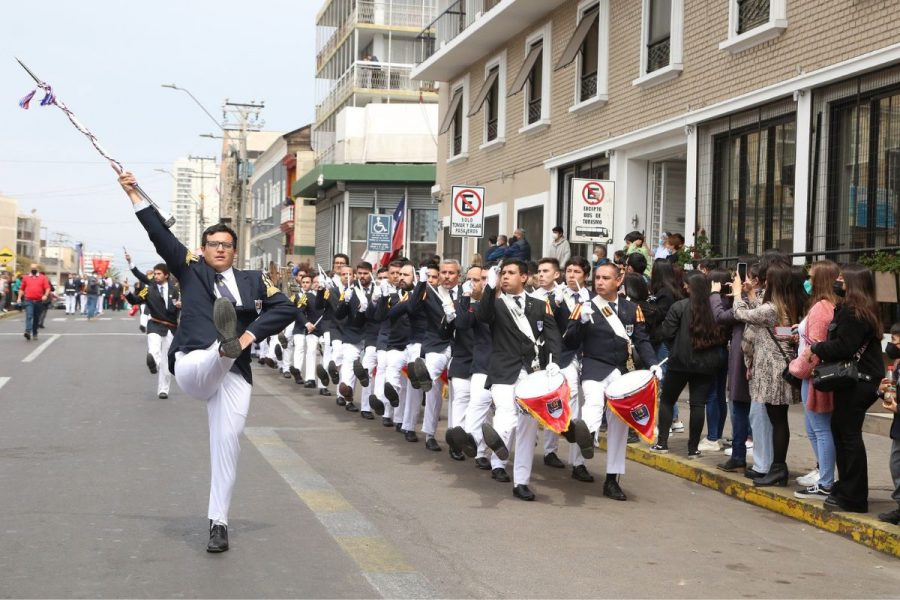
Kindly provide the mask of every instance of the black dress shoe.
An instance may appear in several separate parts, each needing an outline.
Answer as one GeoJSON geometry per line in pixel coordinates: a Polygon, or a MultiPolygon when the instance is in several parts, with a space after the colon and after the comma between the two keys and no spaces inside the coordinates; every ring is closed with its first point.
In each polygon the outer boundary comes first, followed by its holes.
{"type": "Polygon", "coordinates": [[[31,333],[27,331],[23,333],[26,340],[31,340],[31,333]]]}
{"type": "Polygon", "coordinates": [[[717,469],[727,472],[739,472],[744,470],[747,468],[746,461],[740,461],[730,458],[723,463],[717,465],[717,469]]]}
{"type": "Polygon", "coordinates": [[[299,385],[304,383],[300,370],[293,366],[289,367],[289,374],[294,377],[295,382],[299,385]]]}
{"type": "Polygon", "coordinates": [[[339,394],[344,397],[349,399],[353,397],[353,389],[347,384],[343,382],[339,384],[338,389],[339,394]]]}
{"type": "Polygon", "coordinates": [[[415,377],[417,381],[418,385],[413,387],[420,389],[424,392],[427,392],[431,390],[433,386],[433,382],[432,382],[424,360],[422,358],[418,358],[410,364],[412,369],[415,373],[415,377]]]}
{"type": "Polygon", "coordinates": [[[482,426],[482,431],[485,443],[497,456],[500,460],[508,460],[509,456],[509,451],[498,432],[489,423],[484,423],[482,426]]]}
{"type": "Polygon", "coordinates": [[[386,382],[384,385],[384,394],[391,406],[395,408],[399,406],[399,397],[398,393],[391,384],[386,382]]]}
{"type": "Polygon", "coordinates": [[[877,517],[880,521],[895,525],[900,524],[900,508],[890,511],[877,514],[877,517]]]}
{"type": "Polygon", "coordinates": [[[578,465],[573,468],[571,475],[572,478],[578,481],[585,482],[594,482],[594,477],[589,473],[584,465],[578,465]]]}
{"type": "Polygon", "coordinates": [[[393,420],[390,418],[386,417],[382,417],[382,425],[387,428],[390,427],[394,427],[393,420]]]}
{"type": "Polygon", "coordinates": [[[435,439],[434,437],[426,437],[425,448],[428,450],[438,452],[442,450],[442,449],[435,439]]]}
{"type": "Polygon", "coordinates": [[[316,367],[316,374],[320,382],[323,386],[327,386],[329,383],[329,376],[323,365],[319,364],[316,367]]]}
{"type": "Polygon", "coordinates": [[[765,476],[765,473],[761,473],[756,471],[751,467],[745,468],[744,475],[745,477],[754,480],[765,476]]]}
{"type": "Polygon", "coordinates": [[[274,349],[274,353],[276,357],[279,361],[283,359],[283,353],[282,346],[278,345],[276,345],[274,349]]]}
{"type": "Polygon", "coordinates": [[[322,396],[331,396],[331,394],[329,390],[323,388],[319,390],[319,395],[322,396]]]}
{"type": "Polygon", "coordinates": [[[361,418],[368,420],[374,420],[374,416],[372,412],[370,411],[360,411],[360,414],[361,418]]]}
{"type": "Polygon", "coordinates": [[[352,399],[346,399],[345,410],[349,412],[359,412],[359,407],[355,405],[355,404],[352,399]]]}
{"type": "Polygon", "coordinates": [[[573,419],[569,426],[573,431],[575,442],[581,450],[582,456],[586,459],[591,459],[594,455],[594,439],[585,422],[579,419],[573,419]]]}
{"type": "Polygon", "coordinates": [[[142,333],[146,333],[146,327],[142,325],[139,326],[139,331],[142,333]]]}
{"type": "Polygon", "coordinates": [[[499,482],[511,482],[510,478],[505,468],[493,468],[492,471],[491,478],[499,482]]]}
{"type": "Polygon", "coordinates": [[[456,461],[463,461],[467,458],[466,457],[462,452],[456,451],[451,449],[450,451],[449,449],[449,454],[450,458],[456,461]]]}
{"type": "Polygon", "coordinates": [[[853,506],[839,500],[830,494],[825,500],[823,506],[824,509],[829,512],[839,511],[848,512],[859,513],[863,514],[868,512],[868,506],[853,506]]]}
{"type": "Polygon", "coordinates": [[[161,399],[167,399],[168,397],[168,393],[164,392],[160,392],[158,395],[158,398],[161,399]]]}
{"type": "Polygon", "coordinates": [[[360,384],[363,388],[368,386],[370,381],[369,376],[368,370],[364,368],[360,360],[361,359],[356,359],[353,364],[353,371],[360,384]]]}
{"type": "Polygon", "coordinates": [[[375,414],[382,416],[385,414],[385,407],[383,402],[376,396],[373,393],[369,398],[369,403],[371,407],[375,414]]]}
{"type": "Polygon", "coordinates": [[[513,489],[514,496],[522,500],[527,501],[535,501],[535,494],[531,491],[527,485],[516,485],[513,489]]]}
{"type": "Polygon", "coordinates": [[[626,501],[627,498],[616,480],[607,480],[604,484],[603,495],[614,500],[621,501],[626,501]]]}
{"type": "Polygon", "coordinates": [[[402,423],[394,423],[394,427],[396,432],[403,432],[405,433],[402,428],[402,423]]]}
{"type": "Polygon", "coordinates": [[[303,387],[309,389],[313,389],[317,387],[315,381],[313,380],[307,380],[303,385],[303,387]]]}
{"type": "Polygon", "coordinates": [[[490,461],[485,457],[479,457],[474,459],[474,463],[476,467],[481,470],[490,470],[491,468],[490,461]]]}
{"type": "Polygon", "coordinates": [[[333,384],[338,385],[340,377],[338,369],[335,362],[331,361],[327,368],[327,372],[330,377],[333,384]]]}
{"type": "Polygon", "coordinates": [[[291,373],[287,371],[283,371],[282,376],[287,379],[292,377],[292,375],[291,373]]]}
{"type": "Polygon", "coordinates": [[[146,364],[151,374],[158,374],[158,368],[155,359],[151,353],[147,353],[146,358],[146,364]]]}
{"type": "Polygon", "coordinates": [[[286,348],[287,347],[289,342],[286,336],[282,331],[281,333],[279,333],[277,337],[280,344],[281,344],[282,348],[286,348]]]}
{"type": "Polygon", "coordinates": [[[627,439],[627,444],[637,443],[640,441],[638,435],[634,430],[629,428],[627,439]]]}
{"type": "Polygon", "coordinates": [[[447,430],[445,438],[448,444],[453,452],[463,453],[470,457],[474,457],[478,449],[469,443],[469,436],[462,427],[456,426],[447,430]]]}
{"type": "Polygon", "coordinates": [[[404,435],[406,441],[409,442],[413,443],[418,442],[418,439],[415,431],[406,431],[404,435]]]}
{"type": "Polygon", "coordinates": [[[339,406],[344,406],[348,403],[347,402],[345,398],[340,395],[336,396],[336,404],[339,406]]]}
{"type": "Polygon", "coordinates": [[[229,548],[227,526],[223,525],[210,525],[209,541],[207,547],[207,552],[214,553],[219,553],[227,551],[229,548]]]}
{"type": "Polygon", "coordinates": [[[543,459],[545,466],[561,469],[565,467],[564,463],[560,460],[555,452],[552,452],[546,455],[545,455],[543,459]]]}

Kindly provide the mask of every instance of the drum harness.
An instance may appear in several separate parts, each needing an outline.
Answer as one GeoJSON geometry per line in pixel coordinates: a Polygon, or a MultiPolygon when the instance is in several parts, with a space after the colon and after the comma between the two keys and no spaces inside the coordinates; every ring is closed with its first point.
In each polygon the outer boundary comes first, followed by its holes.
{"type": "Polygon", "coordinates": [[[626,361],[626,367],[629,372],[635,370],[633,355],[633,344],[624,324],[623,324],[618,316],[617,312],[610,307],[608,302],[599,295],[594,295],[593,302],[599,310],[601,315],[605,318],[615,334],[626,341],[627,347],[628,357],[626,361]]]}

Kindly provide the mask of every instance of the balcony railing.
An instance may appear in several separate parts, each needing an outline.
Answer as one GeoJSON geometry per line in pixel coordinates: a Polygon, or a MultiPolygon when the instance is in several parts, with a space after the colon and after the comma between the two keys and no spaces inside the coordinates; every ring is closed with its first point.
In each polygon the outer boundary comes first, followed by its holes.
{"type": "Polygon", "coordinates": [[[595,72],[582,75],[580,85],[580,93],[579,100],[582,101],[589,100],[597,95],[597,73],[595,72]]]}
{"type": "Polygon", "coordinates": [[[532,124],[540,120],[542,111],[541,108],[542,101],[541,97],[533,99],[529,101],[528,106],[528,124],[532,124]]]}
{"type": "Polygon", "coordinates": [[[434,20],[437,13],[437,0],[358,0],[354,9],[350,11],[342,21],[334,22],[334,18],[324,19],[317,24],[318,33],[317,54],[317,70],[321,69],[349,32],[358,24],[376,25],[390,27],[406,27],[423,29],[434,20]]]}
{"type": "Polygon", "coordinates": [[[743,33],[764,24],[769,21],[770,9],[770,0],[739,0],[738,5],[738,34],[743,33]]]}
{"type": "Polygon", "coordinates": [[[434,82],[414,80],[410,79],[411,65],[375,62],[360,61],[353,64],[351,68],[337,81],[328,94],[317,108],[316,115],[317,121],[321,121],[345,100],[352,93],[386,94],[392,92],[435,92],[434,82]]]}
{"type": "Polygon", "coordinates": [[[667,67],[670,63],[670,38],[668,37],[657,42],[648,45],[647,50],[647,65],[646,72],[650,73],[662,68],[667,67]]]}
{"type": "Polygon", "coordinates": [[[502,2],[502,0],[457,0],[448,6],[446,10],[424,28],[422,32],[416,37],[417,47],[417,63],[422,63],[449,42],[459,35],[484,15],[502,2]]]}

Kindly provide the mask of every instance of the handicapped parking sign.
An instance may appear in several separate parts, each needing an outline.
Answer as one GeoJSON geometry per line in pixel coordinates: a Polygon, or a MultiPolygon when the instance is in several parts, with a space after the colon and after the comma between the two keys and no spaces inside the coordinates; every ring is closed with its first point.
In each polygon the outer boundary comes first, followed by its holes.
{"type": "Polygon", "coordinates": [[[369,214],[368,217],[367,240],[367,250],[373,252],[390,252],[392,249],[391,215],[369,214]]]}

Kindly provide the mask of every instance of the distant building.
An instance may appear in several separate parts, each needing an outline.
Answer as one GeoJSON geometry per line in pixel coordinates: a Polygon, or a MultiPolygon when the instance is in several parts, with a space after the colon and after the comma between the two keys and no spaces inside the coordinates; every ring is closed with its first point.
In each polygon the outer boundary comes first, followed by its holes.
{"type": "Polygon", "coordinates": [[[179,159],[174,163],[172,172],[174,177],[171,211],[176,220],[172,230],[175,236],[193,251],[199,247],[202,231],[219,220],[219,200],[217,188],[218,180],[218,168],[213,160],[192,157],[179,159]]]}
{"type": "Polygon", "coordinates": [[[21,214],[17,216],[16,237],[16,255],[24,260],[35,262],[39,260],[41,255],[41,241],[40,236],[41,220],[34,209],[29,215],[21,214]]]}
{"type": "Polygon", "coordinates": [[[12,198],[0,196],[0,253],[4,253],[0,257],[0,271],[5,269],[10,270],[15,270],[15,255],[17,248],[17,201],[12,198]],[[12,258],[3,252],[7,250],[12,254],[12,258]]]}

